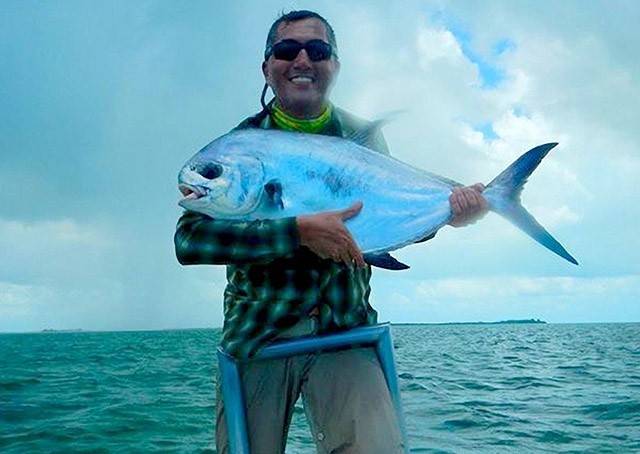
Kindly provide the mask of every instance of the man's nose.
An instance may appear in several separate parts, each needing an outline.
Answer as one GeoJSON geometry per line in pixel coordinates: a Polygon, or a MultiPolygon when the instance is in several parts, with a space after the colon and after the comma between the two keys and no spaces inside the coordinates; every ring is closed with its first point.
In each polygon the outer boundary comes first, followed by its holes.
{"type": "Polygon", "coordinates": [[[294,66],[294,68],[297,67],[310,67],[311,65],[311,60],[308,55],[306,49],[301,49],[297,56],[296,57],[293,62],[294,66]]]}

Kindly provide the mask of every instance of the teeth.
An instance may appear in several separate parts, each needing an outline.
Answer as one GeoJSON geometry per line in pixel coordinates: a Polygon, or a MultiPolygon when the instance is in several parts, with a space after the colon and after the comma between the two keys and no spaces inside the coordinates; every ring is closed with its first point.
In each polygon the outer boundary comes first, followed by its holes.
{"type": "Polygon", "coordinates": [[[183,185],[179,185],[179,189],[185,199],[197,199],[201,197],[206,195],[206,190],[197,186],[183,185]]]}
{"type": "Polygon", "coordinates": [[[291,78],[291,81],[295,83],[297,82],[308,83],[309,83],[313,81],[312,78],[303,76],[298,76],[291,78]]]}

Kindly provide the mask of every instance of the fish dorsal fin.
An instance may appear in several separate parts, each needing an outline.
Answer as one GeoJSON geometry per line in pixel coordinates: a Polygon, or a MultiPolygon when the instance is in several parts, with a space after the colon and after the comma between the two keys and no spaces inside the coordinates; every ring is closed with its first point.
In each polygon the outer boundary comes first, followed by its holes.
{"type": "Polygon", "coordinates": [[[381,128],[393,120],[394,120],[397,115],[404,111],[392,111],[380,118],[369,122],[366,126],[361,129],[354,131],[346,136],[345,139],[352,141],[362,146],[369,147],[371,137],[374,137],[381,128]]]}
{"type": "Polygon", "coordinates": [[[266,197],[274,208],[284,209],[284,204],[282,198],[282,186],[278,179],[271,179],[264,185],[264,189],[266,197]]]}
{"type": "Polygon", "coordinates": [[[363,254],[364,261],[373,266],[390,270],[404,270],[410,268],[409,266],[399,261],[393,257],[388,253],[379,253],[375,254],[371,253],[363,254]]]}

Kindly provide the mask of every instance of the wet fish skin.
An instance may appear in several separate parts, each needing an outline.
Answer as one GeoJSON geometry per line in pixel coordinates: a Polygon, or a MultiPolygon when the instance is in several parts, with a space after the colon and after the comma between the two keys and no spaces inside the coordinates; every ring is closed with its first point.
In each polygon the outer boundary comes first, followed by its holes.
{"type": "MultiPolygon", "coordinates": [[[[179,175],[179,186],[184,195],[191,192],[191,196],[179,201],[183,208],[218,218],[243,220],[272,219],[343,209],[358,200],[364,203],[359,214],[345,223],[363,253],[371,255],[389,252],[416,242],[434,233],[452,219],[449,197],[453,188],[462,185],[450,179],[419,169],[390,156],[375,152],[352,141],[330,136],[257,129],[246,129],[232,132],[213,141],[197,153],[184,165],[179,175]]],[[[490,209],[506,217],[543,245],[573,263],[578,262],[532,218],[520,204],[519,195],[525,180],[555,144],[546,144],[529,151],[487,186],[484,193],[490,209]]]]}

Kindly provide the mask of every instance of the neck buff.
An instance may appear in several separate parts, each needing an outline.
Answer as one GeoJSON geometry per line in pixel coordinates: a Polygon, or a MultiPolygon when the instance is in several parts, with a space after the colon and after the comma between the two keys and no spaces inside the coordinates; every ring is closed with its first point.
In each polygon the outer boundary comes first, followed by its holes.
{"type": "Polygon", "coordinates": [[[328,104],[324,111],[317,118],[307,119],[298,119],[286,113],[276,104],[274,104],[271,110],[271,116],[276,125],[281,129],[287,131],[294,131],[308,133],[317,133],[325,128],[331,119],[332,109],[331,104],[328,104]]]}

